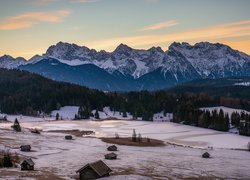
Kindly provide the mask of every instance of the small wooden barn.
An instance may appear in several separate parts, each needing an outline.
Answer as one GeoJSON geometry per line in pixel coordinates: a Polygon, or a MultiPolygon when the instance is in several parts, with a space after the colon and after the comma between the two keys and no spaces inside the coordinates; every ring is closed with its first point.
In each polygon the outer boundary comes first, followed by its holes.
{"type": "Polygon", "coordinates": [[[111,146],[110,146],[106,149],[109,151],[117,151],[118,150],[117,146],[113,145],[111,146]]]}
{"type": "Polygon", "coordinates": [[[21,145],[20,148],[21,152],[22,151],[28,152],[31,151],[31,146],[29,145],[21,145]]]}
{"type": "Polygon", "coordinates": [[[105,155],[105,159],[107,159],[112,160],[117,159],[117,154],[113,153],[110,153],[105,155]]]}
{"type": "Polygon", "coordinates": [[[21,164],[21,170],[24,171],[29,171],[34,170],[34,167],[35,163],[31,160],[33,159],[27,159],[23,160],[23,162],[21,164]]]}
{"type": "Polygon", "coordinates": [[[113,171],[101,160],[95,162],[87,164],[83,167],[75,172],[78,173],[79,173],[79,178],[80,180],[84,180],[89,179],[87,180],[96,179],[109,176],[111,171],[113,171]]]}
{"type": "Polygon", "coordinates": [[[70,135],[66,135],[65,138],[67,140],[72,140],[74,138],[70,135]]]}
{"type": "Polygon", "coordinates": [[[202,154],[202,158],[210,158],[212,156],[207,152],[206,152],[202,154]]]}
{"type": "Polygon", "coordinates": [[[40,134],[40,131],[39,130],[35,128],[36,129],[31,129],[30,132],[36,134],[40,134]]]}

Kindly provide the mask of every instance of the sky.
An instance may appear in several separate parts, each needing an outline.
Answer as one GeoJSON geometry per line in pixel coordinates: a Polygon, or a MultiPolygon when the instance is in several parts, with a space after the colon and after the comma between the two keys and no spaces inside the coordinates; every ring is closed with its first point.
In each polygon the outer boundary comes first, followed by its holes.
{"type": "Polygon", "coordinates": [[[20,56],[28,59],[37,54],[41,54],[45,53],[48,47],[60,41],[64,42],[73,43],[98,50],[113,51],[119,44],[124,43],[131,47],[139,49],[148,49],[153,46],[159,46],[166,50],[172,42],[186,42],[193,44],[203,41],[226,44],[237,50],[250,54],[250,0],[0,0],[0,56],[6,54],[16,57],[20,56]]]}

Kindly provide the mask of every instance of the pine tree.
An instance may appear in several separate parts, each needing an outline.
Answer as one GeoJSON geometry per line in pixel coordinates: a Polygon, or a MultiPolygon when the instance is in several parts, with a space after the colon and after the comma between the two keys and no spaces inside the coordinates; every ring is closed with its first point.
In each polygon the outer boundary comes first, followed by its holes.
{"type": "Polygon", "coordinates": [[[14,124],[13,123],[12,127],[16,132],[21,132],[21,127],[16,117],[14,124]]]}
{"type": "Polygon", "coordinates": [[[230,121],[228,113],[225,115],[224,122],[224,131],[228,131],[230,127],[230,121]]]}
{"type": "Polygon", "coordinates": [[[10,155],[9,151],[8,151],[4,153],[4,156],[2,162],[3,167],[12,167],[13,166],[12,159],[11,155],[10,155]]]}
{"type": "Polygon", "coordinates": [[[91,114],[91,109],[88,103],[86,104],[88,105],[80,106],[80,107],[78,111],[78,115],[79,119],[89,119],[92,113],[91,114]]]}
{"type": "Polygon", "coordinates": [[[231,124],[236,127],[239,127],[240,123],[240,118],[241,120],[240,115],[238,112],[233,112],[231,115],[231,124]]]}
{"type": "Polygon", "coordinates": [[[56,120],[59,120],[59,113],[56,113],[56,120]]]}
{"type": "Polygon", "coordinates": [[[122,116],[123,118],[127,118],[127,112],[123,111],[122,116]]]}
{"type": "Polygon", "coordinates": [[[95,119],[100,119],[98,110],[96,110],[95,115],[94,114],[95,119]]]}

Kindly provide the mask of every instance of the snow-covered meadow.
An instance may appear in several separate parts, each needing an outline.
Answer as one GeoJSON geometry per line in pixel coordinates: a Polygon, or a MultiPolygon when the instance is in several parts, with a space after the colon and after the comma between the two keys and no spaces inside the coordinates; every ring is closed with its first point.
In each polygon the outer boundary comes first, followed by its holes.
{"type": "MultiPolygon", "coordinates": [[[[20,123],[23,129],[22,133],[15,133],[10,129],[11,123],[0,123],[0,150],[7,149],[33,158],[36,164],[35,168],[39,171],[50,171],[65,179],[69,179],[77,177],[75,171],[87,163],[102,159],[113,169],[113,175],[133,175],[131,179],[137,177],[143,179],[147,178],[158,179],[166,179],[171,178],[175,179],[188,178],[199,178],[203,177],[214,178],[218,177],[223,178],[243,178],[247,179],[250,175],[249,167],[250,161],[249,152],[241,149],[246,149],[250,138],[233,134],[220,132],[212,130],[165,122],[125,121],[126,120],[92,121],[88,120],[76,121],[25,121],[20,119],[20,123]],[[109,144],[103,142],[97,137],[110,137],[117,133],[121,136],[131,136],[133,129],[134,129],[143,136],[163,140],[167,145],[163,147],[144,147],[118,146],[118,159],[113,161],[108,160],[104,160],[104,155],[108,153],[106,149],[109,144]],[[52,130],[74,130],[72,129],[87,130],[91,130],[95,131],[94,137],[76,137],[71,141],[64,140],[65,134],[48,132],[52,130]],[[23,144],[31,144],[33,152],[19,152],[19,146],[23,144]],[[42,135],[32,134],[27,130],[33,128],[37,128],[43,130],[42,135]],[[201,158],[201,154],[206,151],[212,154],[212,159],[205,159],[201,158]],[[184,146],[177,146],[172,144],[178,144],[184,146]],[[208,148],[209,146],[214,148],[208,148]]],[[[117,179],[122,178],[122,176],[111,176],[110,179],[117,179]]],[[[129,176],[124,176],[126,180],[129,176]]],[[[19,172],[19,169],[14,170],[19,172]]]]}

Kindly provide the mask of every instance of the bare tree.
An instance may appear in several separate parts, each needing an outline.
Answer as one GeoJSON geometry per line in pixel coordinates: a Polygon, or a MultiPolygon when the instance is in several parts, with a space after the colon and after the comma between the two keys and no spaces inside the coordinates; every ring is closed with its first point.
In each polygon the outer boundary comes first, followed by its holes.
{"type": "Polygon", "coordinates": [[[118,139],[120,138],[118,133],[115,133],[115,138],[118,139]]]}
{"type": "Polygon", "coordinates": [[[132,140],[134,142],[136,142],[136,135],[137,137],[135,130],[136,129],[133,129],[132,140]]]}
{"type": "Polygon", "coordinates": [[[140,133],[138,135],[138,142],[142,142],[142,137],[140,133]]]}

